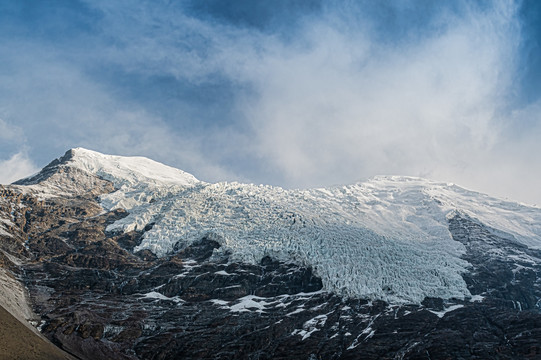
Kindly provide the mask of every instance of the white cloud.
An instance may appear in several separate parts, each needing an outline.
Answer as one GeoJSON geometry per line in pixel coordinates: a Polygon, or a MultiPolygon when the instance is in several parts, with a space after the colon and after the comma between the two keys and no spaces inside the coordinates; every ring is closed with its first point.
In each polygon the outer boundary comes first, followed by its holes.
{"type": "Polygon", "coordinates": [[[31,160],[27,156],[24,152],[19,152],[10,158],[6,160],[0,160],[0,184],[8,184],[33,174],[39,170],[31,160]]]}
{"type": "MultiPolygon", "coordinates": [[[[200,151],[205,142],[192,134],[177,133],[161,118],[150,113],[136,103],[125,99],[119,99],[107,89],[89,77],[77,64],[69,64],[51,53],[49,48],[30,43],[21,42],[16,48],[18,53],[7,53],[3,55],[16,64],[13,72],[0,74],[3,86],[0,90],[0,101],[8,108],[17,127],[8,126],[6,122],[0,122],[0,130],[7,129],[0,138],[12,139],[22,136],[22,142],[30,149],[40,149],[50,154],[45,163],[72,147],[82,146],[106,153],[125,155],[143,155],[182,168],[195,174],[205,180],[213,180],[236,177],[200,151]],[[27,56],[24,60],[18,61],[19,53],[31,53],[35,56],[27,56]]],[[[21,155],[5,161],[15,169],[15,159],[22,161],[20,174],[29,165],[21,155]]],[[[11,181],[15,175],[5,175],[3,181],[11,181]]]]}
{"type": "Polygon", "coordinates": [[[237,75],[247,79],[254,85],[256,94],[240,105],[255,134],[254,145],[259,155],[283,174],[282,181],[291,186],[310,186],[346,182],[378,174],[397,174],[438,177],[444,174],[476,171],[478,161],[496,161],[487,156],[499,140],[500,130],[498,112],[502,107],[513,74],[515,53],[518,35],[513,5],[504,1],[490,11],[466,13],[459,18],[445,18],[446,26],[420,40],[397,45],[381,43],[370,37],[370,32],[344,31],[334,28],[329,20],[309,23],[300,41],[304,45],[267,42],[264,56],[253,56],[237,75]]]}
{"type": "MultiPolygon", "coordinates": [[[[201,19],[149,2],[131,6],[127,3],[89,2],[89,6],[99,6],[104,16],[98,25],[104,39],[95,39],[96,52],[84,53],[84,61],[77,57],[77,51],[65,50],[72,58],[66,60],[62,52],[33,42],[12,44],[4,55],[15,67],[0,78],[7,91],[0,96],[18,118],[18,125],[34,148],[55,147],[59,153],[69,147],[82,146],[109,153],[143,155],[181,168],[209,181],[238,179],[294,187],[317,186],[349,182],[379,174],[393,174],[422,176],[452,182],[485,192],[529,202],[528,191],[541,203],[541,194],[529,175],[538,174],[540,146],[535,128],[510,138],[510,128],[540,113],[520,108],[508,117],[509,96],[513,89],[520,30],[516,2],[503,0],[480,6],[458,1],[457,11],[434,11],[430,16],[432,32],[421,32],[412,37],[402,34],[386,34],[401,41],[382,41],[370,25],[382,19],[363,19],[363,11],[347,19],[348,9],[334,12],[332,5],[323,12],[303,19],[286,40],[274,34],[201,19]],[[223,77],[233,83],[232,107],[237,118],[227,126],[211,127],[198,132],[191,130],[181,110],[177,119],[164,119],[128,98],[117,95],[113,85],[103,86],[84,71],[87,63],[117,67],[130,76],[173,78],[188,86],[223,77]],[[174,122],[188,125],[175,127],[174,122]]],[[[208,110],[201,108],[189,113],[193,116],[208,110]]],[[[222,114],[216,113],[216,124],[222,114]]]]}
{"type": "Polygon", "coordinates": [[[7,123],[7,122],[0,118],[0,139],[2,140],[11,142],[16,141],[20,141],[23,136],[22,130],[19,128],[11,125],[7,123]]]}

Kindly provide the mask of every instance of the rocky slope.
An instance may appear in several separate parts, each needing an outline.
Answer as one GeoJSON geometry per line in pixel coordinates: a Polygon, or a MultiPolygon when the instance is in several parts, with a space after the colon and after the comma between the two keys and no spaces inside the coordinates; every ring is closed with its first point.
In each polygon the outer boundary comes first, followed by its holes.
{"type": "Polygon", "coordinates": [[[380,178],[346,187],[301,191],[240,184],[206,184],[183,172],[145,159],[108,156],[76,148],[46,167],[39,175],[0,189],[0,261],[2,270],[18,287],[3,293],[4,303],[11,302],[10,311],[33,321],[52,342],[80,359],[292,359],[541,359],[541,235],[541,210],[494,199],[449,185],[408,178],[380,178]]]}
{"type": "Polygon", "coordinates": [[[16,318],[2,307],[0,305],[0,359],[13,360],[13,359],[30,360],[73,360],[74,358],[61,350],[35,331],[27,326],[16,318]]]}

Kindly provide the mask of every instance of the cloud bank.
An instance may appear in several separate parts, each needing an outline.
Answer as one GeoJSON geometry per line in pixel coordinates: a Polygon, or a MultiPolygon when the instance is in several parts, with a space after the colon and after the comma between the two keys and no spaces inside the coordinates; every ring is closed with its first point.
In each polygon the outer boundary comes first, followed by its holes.
{"type": "Polygon", "coordinates": [[[377,174],[401,174],[432,177],[467,171],[482,162],[498,141],[500,128],[498,112],[506,110],[499,105],[506,99],[501,90],[509,87],[512,77],[508,70],[513,68],[513,48],[517,38],[512,7],[503,6],[486,13],[465,13],[459,18],[447,18],[445,27],[422,38],[397,44],[386,44],[362,35],[370,32],[346,32],[329,25],[330,21],[310,23],[302,34],[306,45],[302,50],[289,46],[270,49],[250,76],[259,96],[247,102],[243,111],[251,122],[257,141],[257,151],[284,175],[285,179],[294,186],[336,183],[377,174]]]}
{"type": "Polygon", "coordinates": [[[541,174],[539,147],[541,103],[534,97],[524,101],[518,79],[523,79],[525,29],[521,15],[522,3],[512,1],[435,3],[418,1],[370,2],[277,1],[272,8],[264,2],[239,2],[229,6],[216,0],[172,2],[122,1],[67,2],[57,13],[73,22],[61,22],[52,14],[40,23],[45,36],[39,39],[25,30],[31,25],[15,21],[6,25],[17,37],[2,37],[4,71],[0,71],[0,116],[24,131],[24,141],[1,144],[0,151],[15,153],[25,145],[37,163],[44,163],[72,146],[84,146],[103,152],[144,155],[184,169],[207,181],[239,180],[293,187],[307,187],[346,183],[380,174],[396,174],[427,177],[455,183],[481,191],[530,203],[541,202],[541,192],[534,182],[541,174]]]}
{"type": "Polygon", "coordinates": [[[10,158],[6,160],[0,160],[0,184],[9,184],[15,181],[23,178],[38,172],[38,169],[34,163],[23,153],[17,153],[10,158]]]}

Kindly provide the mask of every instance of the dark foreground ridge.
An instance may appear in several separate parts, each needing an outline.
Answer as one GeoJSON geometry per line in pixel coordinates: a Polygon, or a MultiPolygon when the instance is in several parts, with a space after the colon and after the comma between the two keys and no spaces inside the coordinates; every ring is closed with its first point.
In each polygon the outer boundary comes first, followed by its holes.
{"type": "Polygon", "coordinates": [[[35,333],[8,312],[4,308],[0,306],[0,359],[14,359],[37,360],[45,359],[52,360],[73,360],[74,358],[35,333]]]}
{"type": "Polygon", "coordinates": [[[44,177],[29,180],[29,184],[57,177],[64,179],[64,188],[77,189],[69,195],[40,199],[16,186],[0,187],[0,215],[11,219],[10,236],[0,235],[0,259],[2,267],[22,280],[30,292],[32,304],[41,321],[39,325],[41,332],[57,346],[81,359],[527,359],[541,359],[541,281],[541,253],[528,248],[458,212],[448,223],[453,238],[467,246],[464,258],[473,265],[463,277],[475,298],[450,301],[429,297],[420,305],[392,305],[367,299],[346,299],[322,290],[322,283],[309,268],[265,258],[258,265],[230,262],[228,255],[214,256],[219,243],[208,237],[159,259],[148,251],[132,252],[152,223],[143,230],[123,234],[106,232],[107,225],[127,215],[120,209],[103,214],[95,196],[114,190],[111,183],[85,174],[84,188],[72,182],[81,177],[55,171],[53,163],[44,177]]]}

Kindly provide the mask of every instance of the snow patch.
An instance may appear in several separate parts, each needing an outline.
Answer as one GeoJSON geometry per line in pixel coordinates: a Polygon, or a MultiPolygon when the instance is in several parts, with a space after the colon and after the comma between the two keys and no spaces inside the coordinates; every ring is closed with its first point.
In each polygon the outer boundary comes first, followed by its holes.
{"type": "Polygon", "coordinates": [[[246,312],[250,311],[263,312],[270,303],[265,302],[263,298],[253,295],[250,295],[240,298],[238,303],[230,307],[230,312],[246,312]]]}
{"type": "Polygon", "coordinates": [[[474,295],[474,297],[473,295],[469,301],[472,302],[481,302],[483,301],[485,297],[480,295],[474,295]]]}
{"type": "Polygon", "coordinates": [[[305,322],[302,329],[295,329],[291,335],[298,335],[302,337],[302,340],[305,340],[311,336],[315,332],[320,330],[325,324],[327,320],[327,315],[319,315],[305,322]]]}
{"type": "Polygon", "coordinates": [[[220,306],[227,306],[229,303],[230,302],[219,299],[211,299],[210,301],[214,304],[220,306]]]}
{"type": "Polygon", "coordinates": [[[446,308],[442,311],[438,311],[428,310],[432,313],[436,315],[440,318],[442,318],[446,315],[445,314],[456,310],[465,306],[461,304],[456,304],[458,305],[453,305],[447,308],[446,308]]]}
{"type": "Polygon", "coordinates": [[[301,312],[306,311],[303,307],[304,306],[299,306],[297,309],[291,312],[286,314],[286,316],[290,316],[301,312]]]}
{"type": "Polygon", "coordinates": [[[158,292],[154,291],[151,292],[147,293],[146,293],[142,295],[143,298],[159,300],[174,301],[172,302],[180,303],[184,301],[177,296],[173,297],[168,297],[158,292]]]}
{"type": "Polygon", "coordinates": [[[215,272],[215,274],[225,276],[232,276],[232,274],[228,273],[224,270],[219,271],[215,272]]]}

